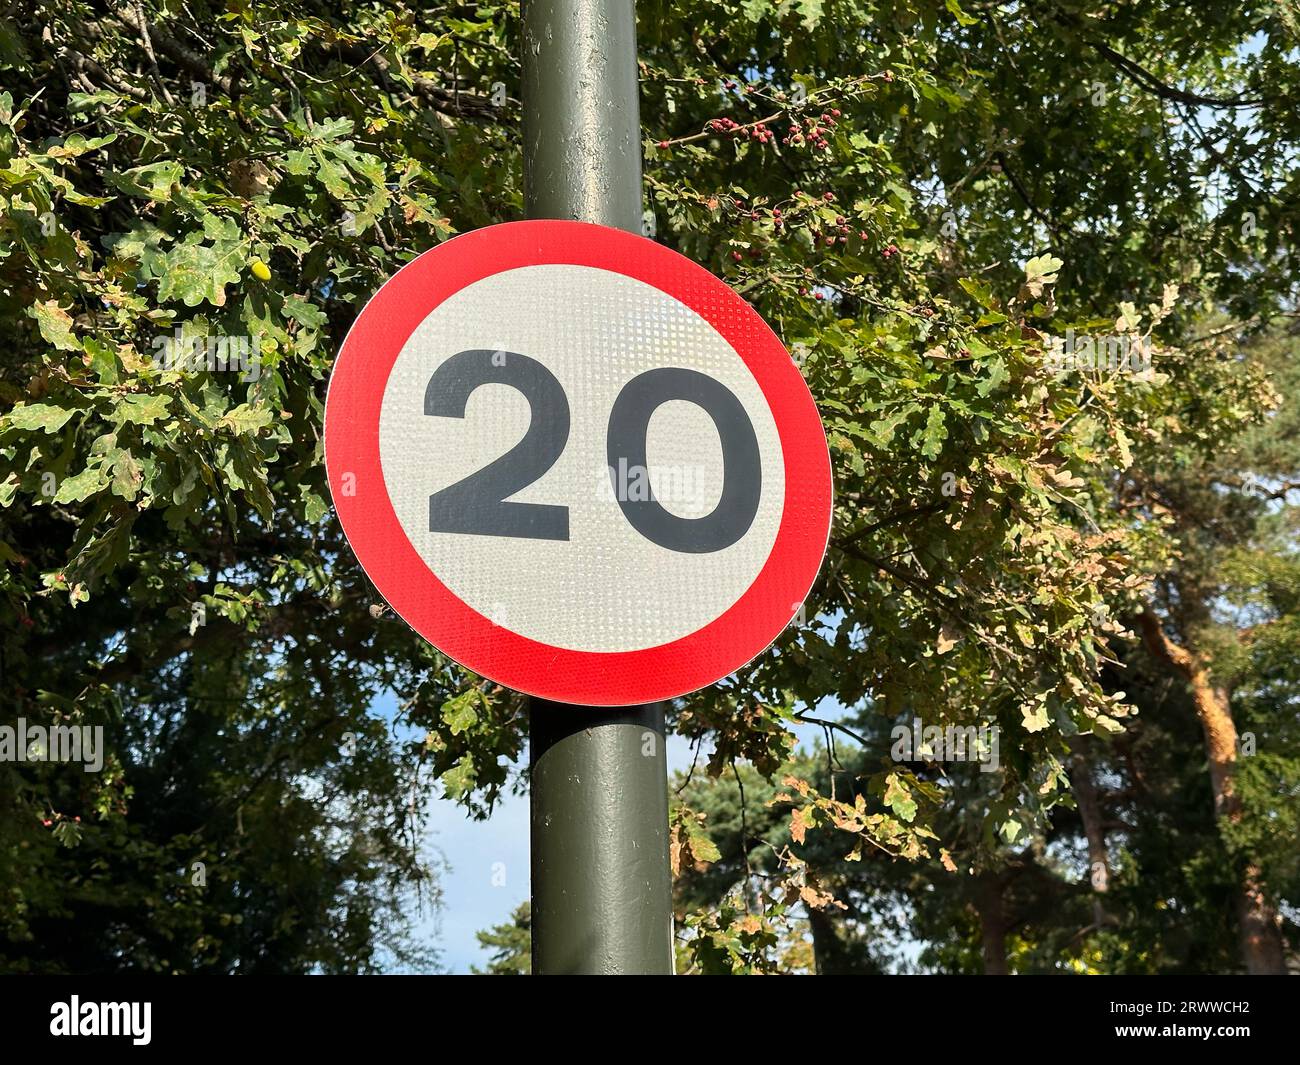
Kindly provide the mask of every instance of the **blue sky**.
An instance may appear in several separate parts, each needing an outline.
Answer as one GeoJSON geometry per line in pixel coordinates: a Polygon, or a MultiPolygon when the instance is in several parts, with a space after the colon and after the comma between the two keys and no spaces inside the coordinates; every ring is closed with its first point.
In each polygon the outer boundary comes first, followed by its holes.
{"type": "MultiPolygon", "coordinates": [[[[426,910],[419,932],[439,950],[444,971],[456,974],[469,973],[472,965],[486,966],[487,955],[478,944],[474,933],[507,921],[514,908],[529,897],[529,796],[506,796],[487,821],[472,821],[460,806],[443,799],[431,799],[426,812],[426,848],[432,862],[440,868],[439,882],[443,893],[441,908],[426,910]]],[[[670,774],[689,767],[693,756],[687,741],[670,733],[666,744],[670,774]]],[[[823,731],[817,726],[801,726],[795,730],[802,746],[809,746],[823,731]]],[[[383,701],[391,717],[392,698],[383,701]]]]}
{"type": "MultiPolygon", "coordinates": [[[[441,799],[431,800],[427,812],[428,847],[435,862],[443,865],[440,879],[443,892],[442,909],[429,914],[422,929],[440,950],[445,970],[452,973],[469,973],[471,965],[485,966],[488,957],[475,940],[475,932],[506,921],[515,907],[529,897],[529,796],[507,796],[487,821],[472,821],[457,804],[441,799]]],[[[692,756],[687,742],[671,734],[666,744],[670,772],[688,767],[692,756]]]]}
{"type": "Polygon", "coordinates": [[[526,796],[508,796],[487,821],[472,821],[457,804],[439,798],[430,802],[427,812],[427,847],[443,866],[440,878],[443,892],[442,908],[428,915],[422,930],[441,951],[443,968],[452,973],[469,973],[471,964],[485,965],[486,955],[475,940],[475,932],[506,921],[515,907],[529,897],[529,808],[526,796]]]}

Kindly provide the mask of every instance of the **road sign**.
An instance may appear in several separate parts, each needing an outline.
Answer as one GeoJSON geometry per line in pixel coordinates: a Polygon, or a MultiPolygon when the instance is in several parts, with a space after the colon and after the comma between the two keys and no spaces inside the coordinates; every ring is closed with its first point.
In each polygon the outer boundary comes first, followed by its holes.
{"type": "Polygon", "coordinates": [[[796,365],[759,315],[716,276],[661,244],[619,230],[571,221],[540,220],[505,224],[467,233],[422,254],[392,277],[365,306],[344,342],[330,382],[325,423],[326,471],[342,527],[368,576],[396,613],[445,654],[476,673],[533,696],[586,705],[628,705],[675,697],[722,679],[764,650],[799,611],[824,556],[831,518],[831,467],[818,412],[796,365]]]}

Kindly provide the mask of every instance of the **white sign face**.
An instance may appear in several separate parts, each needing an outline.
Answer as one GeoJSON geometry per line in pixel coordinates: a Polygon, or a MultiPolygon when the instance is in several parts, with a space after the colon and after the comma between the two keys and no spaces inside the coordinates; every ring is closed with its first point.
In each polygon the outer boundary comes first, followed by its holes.
{"type": "MultiPolygon", "coordinates": [[[[735,604],[763,568],[775,540],[785,496],[782,449],[774,420],[762,391],[741,358],[708,322],[680,301],[643,281],[591,267],[551,264],[494,274],[458,291],[427,316],[402,348],[385,389],[380,426],[380,453],[387,489],[404,532],[421,558],[460,599],[495,622],[531,639],[571,650],[618,652],[663,645],[702,628],[735,604]],[[737,398],[756,440],[759,462],[743,489],[754,496],[752,519],[725,532],[730,545],[706,552],[684,552],[647,537],[627,519],[620,504],[655,499],[669,515],[700,522],[717,510],[727,472],[720,433],[708,409],[687,398],[668,398],[649,416],[643,465],[630,456],[611,468],[607,455],[611,416],[621,391],[647,371],[685,366],[706,375],[737,398]],[[516,503],[568,507],[566,538],[521,537],[494,530],[487,514],[478,534],[467,535],[451,523],[430,529],[430,495],[459,485],[506,454],[513,456],[501,474],[522,485],[508,497],[516,503]],[[478,349],[492,354],[478,359],[486,382],[470,393],[462,418],[425,415],[425,395],[431,381],[456,353],[478,349]],[[563,413],[547,402],[554,388],[526,392],[537,373],[521,356],[535,361],[557,384],[568,406],[568,433],[559,431],[563,413]],[[531,430],[538,444],[512,452],[531,430]]],[[[496,503],[486,488],[471,499],[496,503]]]]}
{"type": "Polygon", "coordinates": [[[829,461],[815,405],[789,355],[759,317],[722,282],[674,252],[640,237],[579,222],[513,223],[467,234],[424,254],[397,274],[364,309],[339,355],[325,413],[327,466],[341,522],[368,575],[398,613],[437,647],[474,671],[521,690],[561,701],[617,706],[671,697],[717,681],[763,650],[799,610],[825,551],[831,504],[829,461]]]}

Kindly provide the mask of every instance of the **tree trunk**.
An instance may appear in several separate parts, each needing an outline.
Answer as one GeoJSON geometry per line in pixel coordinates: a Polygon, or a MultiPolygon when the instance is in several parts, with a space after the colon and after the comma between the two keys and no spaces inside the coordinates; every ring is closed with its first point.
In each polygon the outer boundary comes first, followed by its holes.
{"type": "Polygon", "coordinates": [[[1104,898],[1109,889],[1110,872],[1107,846],[1100,806],[1090,764],[1084,755],[1076,754],[1074,760],[1074,770],[1071,774],[1071,784],[1086,837],[1089,863],[1089,881],[1094,894],[1093,901],[1094,925],[1100,930],[1110,919],[1104,905],[1104,898]]]}
{"type": "Polygon", "coordinates": [[[999,875],[986,873],[977,878],[975,902],[980,923],[984,968],[985,975],[1009,975],[1005,941],[1007,929],[1007,922],[1003,904],[1003,881],[999,875]]]}
{"type": "Polygon", "coordinates": [[[813,943],[815,971],[817,975],[875,975],[882,971],[861,944],[850,944],[839,932],[837,919],[824,911],[809,907],[808,914],[813,943]]]}
{"type": "MultiPolygon", "coordinates": [[[[1237,756],[1237,734],[1231,714],[1228,689],[1214,682],[1202,657],[1170,640],[1158,619],[1149,609],[1138,616],[1145,644],[1154,656],[1170,666],[1187,681],[1204,734],[1216,816],[1231,825],[1240,822],[1243,815],[1241,799],[1235,787],[1235,772],[1237,756]]],[[[1247,860],[1240,872],[1234,898],[1241,952],[1248,972],[1252,974],[1286,974],[1285,959],[1278,915],[1263,886],[1261,871],[1255,862],[1247,860]]]]}

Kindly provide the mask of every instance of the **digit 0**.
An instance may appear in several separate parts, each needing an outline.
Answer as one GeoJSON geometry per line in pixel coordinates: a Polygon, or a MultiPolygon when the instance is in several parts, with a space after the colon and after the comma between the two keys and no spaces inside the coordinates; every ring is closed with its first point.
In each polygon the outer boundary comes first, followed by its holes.
{"type": "Polygon", "coordinates": [[[647,441],[650,418],[661,405],[674,399],[699,405],[713,420],[721,441],[725,477],[721,497],[711,514],[696,518],[684,518],[669,511],[650,493],[649,499],[629,499],[619,492],[619,504],[628,520],[643,536],[663,547],[679,552],[710,553],[729,547],[743,537],[754,521],[761,493],[761,458],[753,425],[738,397],[719,382],[695,370],[680,368],[656,368],[636,376],[622,389],[613,405],[607,435],[607,452],[610,469],[637,468],[647,469],[647,441]]]}

